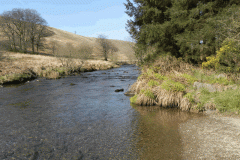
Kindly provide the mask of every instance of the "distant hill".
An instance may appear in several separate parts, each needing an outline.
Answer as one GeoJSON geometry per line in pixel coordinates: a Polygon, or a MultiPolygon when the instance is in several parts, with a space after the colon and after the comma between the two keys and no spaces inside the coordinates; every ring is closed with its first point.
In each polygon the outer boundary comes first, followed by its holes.
{"type": "MultiPolygon", "coordinates": [[[[47,27],[49,30],[54,32],[55,34],[52,36],[44,38],[47,40],[43,43],[46,45],[44,45],[46,49],[42,50],[39,50],[40,53],[51,54],[52,54],[51,48],[50,50],[49,48],[50,42],[53,41],[57,42],[58,44],[63,45],[67,43],[70,43],[76,46],[79,44],[83,43],[91,45],[93,48],[93,59],[103,59],[103,57],[100,53],[99,48],[100,47],[96,40],[98,39],[96,38],[83,36],[72,33],[59,29],[51,27],[47,27]]],[[[117,40],[113,40],[109,39],[119,50],[119,51],[115,53],[120,61],[129,60],[135,60],[134,52],[131,46],[135,44],[134,43],[126,41],[117,40]]],[[[1,30],[0,31],[0,44],[3,40],[7,40],[7,39],[3,37],[3,34],[1,30]]],[[[1,16],[0,19],[1,21],[1,16]]]]}
{"type": "MultiPolygon", "coordinates": [[[[83,42],[91,45],[94,47],[93,56],[94,57],[97,59],[102,58],[101,56],[98,48],[100,47],[96,40],[97,40],[97,38],[91,37],[87,37],[79,35],[69,32],[51,27],[49,27],[47,28],[55,33],[55,35],[46,38],[47,42],[54,41],[56,41],[63,44],[70,43],[71,43],[75,46],[83,42]]],[[[131,46],[135,44],[134,43],[126,41],[118,40],[114,40],[108,39],[120,50],[117,52],[116,53],[118,57],[118,60],[129,60],[129,57],[134,57],[134,52],[131,46]]]]}

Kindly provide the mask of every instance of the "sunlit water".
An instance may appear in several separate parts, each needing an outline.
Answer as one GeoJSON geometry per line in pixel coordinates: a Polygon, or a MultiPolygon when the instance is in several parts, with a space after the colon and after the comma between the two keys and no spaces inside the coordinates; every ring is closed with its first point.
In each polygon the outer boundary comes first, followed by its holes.
{"type": "Polygon", "coordinates": [[[198,117],[199,115],[180,111],[175,109],[162,109],[158,107],[151,107],[131,106],[129,98],[122,93],[114,90],[123,88],[125,93],[131,84],[135,82],[139,73],[136,66],[130,65],[126,65],[118,68],[102,71],[89,72],[76,76],[71,76],[56,80],[37,79],[21,85],[16,85],[0,88],[0,159],[54,159],[181,159],[182,149],[181,137],[179,131],[179,124],[188,120],[198,117]]]}

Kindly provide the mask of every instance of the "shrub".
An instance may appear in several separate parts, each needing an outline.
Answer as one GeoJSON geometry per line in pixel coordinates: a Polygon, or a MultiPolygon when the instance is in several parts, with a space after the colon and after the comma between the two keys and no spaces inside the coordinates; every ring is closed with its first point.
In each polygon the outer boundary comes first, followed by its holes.
{"type": "Polygon", "coordinates": [[[165,81],[161,84],[161,86],[162,88],[168,91],[178,92],[185,91],[185,87],[182,83],[173,81],[174,80],[167,80],[165,81]]]}
{"type": "Polygon", "coordinates": [[[231,72],[239,71],[239,64],[238,64],[240,59],[239,48],[237,41],[227,38],[227,39],[223,41],[222,46],[217,52],[216,56],[214,56],[206,57],[207,62],[203,62],[202,65],[203,68],[210,68],[219,69],[224,71],[231,72]]]}

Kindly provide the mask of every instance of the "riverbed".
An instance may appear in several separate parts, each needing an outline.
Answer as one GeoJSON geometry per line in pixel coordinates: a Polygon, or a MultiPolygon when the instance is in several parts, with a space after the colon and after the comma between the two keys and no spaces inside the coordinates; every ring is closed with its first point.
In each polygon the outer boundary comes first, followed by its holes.
{"type": "MultiPolygon", "coordinates": [[[[203,153],[204,143],[200,143],[199,134],[203,134],[200,129],[204,128],[204,123],[209,122],[209,116],[202,114],[183,112],[175,108],[167,109],[153,106],[149,107],[135,106],[130,104],[129,97],[124,95],[130,85],[134,83],[140,73],[138,69],[135,65],[123,65],[123,67],[106,70],[90,72],[86,72],[76,76],[70,76],[56,80],[38,79],[22,84],[16,85],[10,85],[0,88],[0,159],[31,159],[35,160],[50,159],[155,159],[195,159],[195,155],[199,150],[198,156],[205,158],[203,153]],[[124,92],[115,92],[116,89],[124,89],[124,92]],[[201,145],[200,149],[195,147],[201,145]],[[194,127],[196,121],[198,125],[194,127]]],[[[237,152],[228,152],[230,157],[239,158],[237,152]]],[[[216,149],[212,151],[208,149],[210,153],[206,156],[214,156],[216,149]]],[[[217,130],[208,130],[211,136],[217,130]]],[[[235,151],[238,151],[238,145],[235,145],[235,151]]],[[[209,136],[205,136],[205,140],[209,140],[209,136]]],[[[236,136],[234,139],[238,144],[238,140],[236,136]]],[[[221,132],[225,128],[220,128],[221,132]]],[[[236,127],[234,131],[239,131],[236,127]]]]}

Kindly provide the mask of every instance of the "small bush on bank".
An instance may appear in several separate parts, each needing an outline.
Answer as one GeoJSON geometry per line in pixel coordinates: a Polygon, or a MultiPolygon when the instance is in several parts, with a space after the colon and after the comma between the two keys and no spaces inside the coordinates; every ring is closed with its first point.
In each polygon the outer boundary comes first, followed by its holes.
{"type": "Polygon", "coordinates": [[[236,40],[229,38],[227,38],[223,41],[222,46],[217,52],[216,56],[214,56],[206,57],[207,61],[202,63],[202,67],[205,68],[213,68],[216,70],[221,70],[225,72],[239,72],[240,69],[239,64],[240,57],[239,50],[238,42],[236,40]]]}

